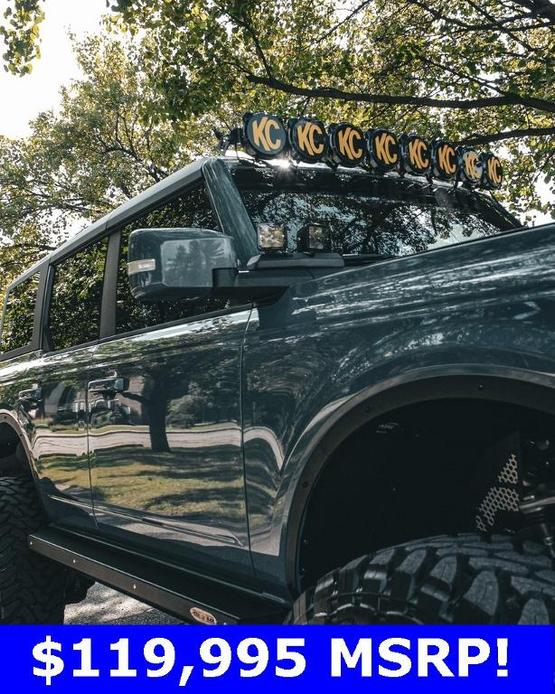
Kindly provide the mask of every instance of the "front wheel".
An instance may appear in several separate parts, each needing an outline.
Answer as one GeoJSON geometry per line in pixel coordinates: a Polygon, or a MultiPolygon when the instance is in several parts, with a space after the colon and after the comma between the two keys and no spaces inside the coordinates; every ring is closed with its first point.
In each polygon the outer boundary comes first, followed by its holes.
{"type": "Polygon", "coordinates": [[[314,587],[302,594],[295,603],[288,621],[295,624],[377,624],[400,623],[427,624],[555,624],[555,577],[554,562],[541,545],[507,536],[484,536],[470,534],[418,540],[390,548],[359,558],[321,578],[314,587]]]}
{"type": "Polygon", "coordinates": [[[66,586],[68,573],[66,569],[30,551],[28,544],[28,534],[44,526],[46,522],[32,481],[26,478],[0,478],[0,624],[63,624],[64,615],[66,586]]]}

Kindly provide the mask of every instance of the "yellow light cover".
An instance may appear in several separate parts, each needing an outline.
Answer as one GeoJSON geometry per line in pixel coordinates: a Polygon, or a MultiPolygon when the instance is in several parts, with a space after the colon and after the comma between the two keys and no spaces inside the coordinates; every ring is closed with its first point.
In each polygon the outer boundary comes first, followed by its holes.
{"type": "Polygon", "coordinates": [[[373,168],[383,172],[392,170],[398,166],[400,157],[399,154],[399,145],[397,137],[391,131],[384,129],[369,130],[366,134],[366,138],[368,157],[368,161],[373,168]]]}
{"type": "Polygon", "coordinates": [[[364,134],[360,129],[349,123],[341,123],[330,127],[329,132],[332,152],[335,163],[345,166],[356,166],[363,162],[365,155],[364,134]]]}
{"type": "Polygon", "coordinates": [[[489,151],[481,156],[483,167],[483,182],[485,186],[491,189],[497,189],[501,187],[503,180],[503,170],[500,159],[489,151]]]}
{"type": "Polygon", "coordinates": [[[287,144],[287,134],[282,121],[278,116],[261,112],[251,114],[247,114],[244,119],[244,129],[246,140],[250,153],[261,158],[269,158],[277,156],[284,150],[287,144]]]}
{"type": "Polygon", "coordinates": [[[460,169],[462,177],[465,181],[473,186],[477,185],[481,182],[483,171],[483,163],[478,153],[472,149],[463,148],[460,152],[460,169]]]}
{"type": "Polygon", "coordinates": [[[432,144],[432,153],[433,175],[438,178],[445,180],[453,179],[457,172],[457,158],[455,148],[450,142],[443,140],[438,140],[432,144]]]}
{"type": "Polygon", "coordinates": [[[410,173],[417,175],[425,175],[429,172],[431,164],[431,153],[429,144],[422,138],[415,134],[411,134],[402,138],[403,157],[405,169],[410,173]]]}
{"type": "Polygon", "coordinates": [[[307,118],[296,118],[289,121],[289,136],[293,157],[309,163],[315,163],[321,160],[327,152],[327,136],[324,124],[319,120],[307,118]]]}
{"type": "MultiPolygon", "coordinates": [[[[332,123],[326,127],[324,122],[314,117],[298,116],[284,120],[281,116],[264,112],[250,112],[243,115],[243,127],[233,129],[226,143],[241,144],[246,152],[256,160],[267,160],[274,159],[288,163],[304,162],[311,164],[324,163],[334,170],[339,166],[364,168],[378,174],[385,174],[393,170],[402,176],[406,173],[453,182],[455,186],[460,182],[472,188],[479,187],[493,190],[501,187],[503,180],[503,170],[500,159],[490,152],[480,153],[468,146],[457,145],[442,138],[434,139],[431,143],[414,132],[397,136],[393,131],[383,128],[371,128],[363,132],[360,128],[348,122],[332,123]]],[[[285,230],[279,226],[267,225],[258,235],[262,247],[275,250],[286,246],[285,230]]]]}

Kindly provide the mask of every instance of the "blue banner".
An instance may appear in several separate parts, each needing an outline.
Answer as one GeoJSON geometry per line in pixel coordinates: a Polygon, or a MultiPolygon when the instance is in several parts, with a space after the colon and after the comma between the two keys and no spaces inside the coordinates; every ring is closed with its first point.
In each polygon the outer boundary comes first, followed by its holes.
{"type": "Polygon", "coordinates": [[[47,691],[88,693],[168,691],[200,692],[219,691],[308,693],[313,691],[358,692],[363,690],[379,693],[399,692],[424,693],[532,692],[541,694],[553,691],[554,655],[554,632],[552,627],[419,627],[397,626],[287,627],[88,626],[40,627],[0,627],[1,679],[3,691],[47,691]]]}

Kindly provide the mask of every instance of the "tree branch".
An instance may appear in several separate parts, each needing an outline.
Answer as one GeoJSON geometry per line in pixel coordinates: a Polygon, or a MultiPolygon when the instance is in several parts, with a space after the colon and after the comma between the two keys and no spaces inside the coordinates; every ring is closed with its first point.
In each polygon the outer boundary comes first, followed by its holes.
{"type": "Polygon", "coordinates": [[[362,2],[356,7],[345,17],[334,25],[327,31],[315,40],[311,45],[314,46],[319,44],[337,31],[340,27],[353,18],[370,4],[374,0],[366,0],[362,2]]]}
{"type": "Polygon", "coordinates": [[[28,249],[33,252],[35,251],[44,252],[50,252],[56,250],[57,247],[38,243],[37,244],[25,243],[10,243],[2,246],[2,250],[18,249],[21,250],[28,249]]]}
{"type": "Polygon", "coordinates": [[[317,87],[311,88],[294,85],[272,77],[249,74],[246,79],[251,83],[261,85],[290,94],[314,98],[328,98],[346,101],[356,101],[375,104],[406,105],[447,109],[469,110],[479,108],[520,105],[550,113],[555,113],[555,102],[533,97],[526,97],[516,94],[510,93],[497,97],[484,97],[472,99],[440,99],[423,96],[376,94],[348,91],[332,87],[317,87]]]}
{"type": "Polygon", "coordinates": [[[485,144],[510,139],[532,137],[539,137],[555,135],[555,127],[546,127],[544,128],[525,128],[502,131],[497,133],[482,134],[478,133],[472,134],[461,140],[461,144],[475,145],[480,144],[485,144]]]}
{"type": "Polygon", "coordinates": [[[481,6],[479,2],[474,2],[474,0],[465,0],[476,12],[486,18],[489,22],[494,24],[498,30],[508,36],[514,41],[520,45],[526,50],[532,53],[534,52],[534,48],[520,37],[516,35],[508,28],[502,25],[497,19],[481,6]]]}
{"type": "Polygon", "coordinates": [[[540,16],[549,19],[551,23],[555,23],[555,5],[549,0],[513,0],[514,3],[522,7],[529,9],[533,16],[540,16]]]}
{"type": "Polygon", "coordinates": [[[259,36],[245,17],[233,12],[229,12],[228,15],[231,21],[242,27],[250,36],[254,46],[256,54],[262,63],[267,74],[271,79],[272,75],[272,66],[267,58],[260,42],[259,36]]]}

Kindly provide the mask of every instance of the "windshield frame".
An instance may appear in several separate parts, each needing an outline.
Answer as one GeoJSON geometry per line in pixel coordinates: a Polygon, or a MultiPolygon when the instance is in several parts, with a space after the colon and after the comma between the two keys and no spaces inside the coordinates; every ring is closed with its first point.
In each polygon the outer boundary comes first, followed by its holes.
{"type": "MultiPolygon", "coordinates": [[[[450,241],[437,246],[402,254],[398,257],[415,255],[480,240],[524,228],[517,218],[508,212],[493,196],[458,185],[436,181],[429,181],[412,175],[400,176],[394,173],[379,175],[364,169],[339,167],[333,169],[324,165],[288,164],[269,162],[256,163],[251,160],[240,159],[227,162],[236,188],[246,208],[243,191],[268,193],[276,188],[284,192],[289,188],[297,192],[320,192],[331,195],[335,189],[340,193],[361,193],[368,197],[389,198],[401,202],[416,202],[420,199],[430,207],[438,205],[436,193],[454,196],[454,207],[461,211],[475,214],[499,230],[491,234],[450,241]]],[[[254,227],[255,220],[251,219],[254,227]]]]}

